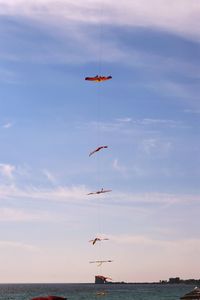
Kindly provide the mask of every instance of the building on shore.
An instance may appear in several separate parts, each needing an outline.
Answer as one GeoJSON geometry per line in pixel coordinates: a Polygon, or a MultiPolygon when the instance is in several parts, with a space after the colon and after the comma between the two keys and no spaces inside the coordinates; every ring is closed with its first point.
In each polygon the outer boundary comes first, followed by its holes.
{"type": "Polygon", "coordinates": [[[181,282],[180,278],[179,277],[175,277],[173,278],[169,278],[169,283],[172,284],[177,284],[181,282]]]}
{"type": "Polygon", "coordinates": [[[105,277],[101,275],[96,275],[95,278],[95,284],[103,284],[107,283],[107,277],[105,277]]]}

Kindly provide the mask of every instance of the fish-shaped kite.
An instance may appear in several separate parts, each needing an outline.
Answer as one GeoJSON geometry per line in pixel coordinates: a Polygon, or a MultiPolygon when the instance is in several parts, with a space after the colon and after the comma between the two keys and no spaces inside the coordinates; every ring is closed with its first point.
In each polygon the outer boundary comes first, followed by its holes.
{"type": "Polygon", "coordinates": [[[104,263],[109,263],[114,261],[110,260],[98,260],[96,261],[90,261],[90,263],[97,263],[98,265],[98,267],[102,265],[104,263]]]}
{"type": "Polygon", "coordinates": [[[95,192],[91,192],[86,195],[92,195],[104,193],[110,192],[113,190],[104,190],[102,187],[102,189],[95,192]]]}
{"type": "Polygon", "coordinates": [[[100,146],[98,147],[94,150],[91,152],[90,152],[89,156],[90,156],[99,151],[102,149],[108,148],[108,146],[100,146]]]}
{"type": "Polygon", "coordinates": [[[97,241],[110,240],[108,238],[99,238],[97,237],[89,241],[90,243],[91,241],[94,246],[97,241]]]}

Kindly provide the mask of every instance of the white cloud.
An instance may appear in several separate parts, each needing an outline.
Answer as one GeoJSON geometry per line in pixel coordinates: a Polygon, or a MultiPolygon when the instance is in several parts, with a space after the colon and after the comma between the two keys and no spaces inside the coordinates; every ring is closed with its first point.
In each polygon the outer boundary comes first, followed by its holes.
{"type": "MultiPolygon", "coordinates": [[[[15,53],[8,46],[7,49],[1,49],[0,56],[4,59],[20,61],[36,61],[40,63],[51,63],[56,61],[58,63],[84,63],[98,60],[100,43],[106,54],[101,58],[105,61],[111,62],[116,61],[122,61],[126,64],[136,66],[143,66],[149,69],[156,69],[155,74],[160,77],[158,73],[168,70],[173,70],[180,73],[187,72],[188,76],[198,76],[198,66],[194,66],[193,62],[185,61],[176,57],[170,61],[161,55],[149,53],[145,50],[121,47],[113,38],[100,40],[99,35],[99,28],[100,23],[113,26],[125,26],[123,25],[142,27],[165,30],[188,38],[199,39],[200,33],[199,19],[198,15],[199,5],[195,0],[169,0],[166,5],[166,0],[140,0],[134,1],[128,0],[123,4],[112,1],[98,0],[78,0],[75,2],[71,0],[54,0],[50,1],[46,0],[33,0],[27,1],[23,0],[9,1],[0,0],[0,14],[16,16],[24,18],[24,22],[34,24],[36,30],[40,29],[43,33],[47,33],[50,38],[51,47],[48,43],[41,43],[39,51],[31,43],[30,47],[31,51],[27,51],[26,42],[24,49],[15,53]],[[93,24],[98,27],[93,28],[93,24]]],[[[171,93],[175,92],[188,98],[189,93],[182,94],[182,88],[173,86],[168,83],[165,89],[171,93]]],[[[14,74],[0,75],[0,80],[6,80],[10,82],[21,82],[14,74]]],[[[20,39],[20,35],[16,35],[20,42],[19,44],[23,46],[24,40],[20,39]]],[[[21,26],[19,30],[24,30],[21,26]]]]}
{"type": "Polygon", "coordinates": [[[124,176],[126,173],[126,167],[121,164],[120,164],[118,159],[115,159],[113,163],[113,166],[114,170],[115,170],[123,174],[124,176]]]}
{"type": "MultiPolygon", "coordinates": [[[[199,86],[196,84],[184,84],[178,83],[174,81],[164,80],[160,80],[158,83],[158,80],[155,84],[155,82],[148,84],[146,84],[146,87],[153,90],[157,93],[163,95],[163,93],[164,93],[171,97],[175,97],[180,99],[183,100],[188,100],[191,102],[192,99],[194,103],[198,101],[199,97],[199,86]]],[[[197,79],[198,74],[196,71],[195,76],[197,79]]]]}
{"type": "Polygon", "coordinates": [[[107,235],[111,241],[122,244],[144,245],[148,245],[161,243],[164,242],[159,240],[153,239],[147,236],[137,235],[123,235],[125,234],[119,235],[109,235],[109,234],[107,235]]]}
{"type": "Polygon", "coordinates": [[[128,117],[124,117],[126,118],[120,118],[116,119],[116,121],[121,122],[123,122],[128,123],[132,121],[132,118],[128,117]]]}
{"type": "MultiPolygon", "coordinates": [[[[13,184],[11,185],[0,185],[0,197],[1,201],[7,200],[22,201],[28,201],[33,200],[59,202],[63,202],[72,204],[87,205],[96,205],[98,198],[104,206],[116,205],[120,206],[125,204],[134,207],[134,204],[140,204],[142,208],[146,204],[158,204],[162,206],[178,204],[189,204],[199,202],[200,196],[191,194],[181,195],[183,194],[171,194],[155,192],[138,193],[122,191],[113,191],[105,196],[106,195],[87,196],[88,193],[95,190],[92,188],[87,188],[84,186],[59,186],[48,188],[33,186],[26,186],[20,187],[13,184]],[[110,199],[108,201],[104,199],[110,199]]],[[[0,210],[0,216],[2,220],[8,219],[23,220],[33,219],[31,220],[46,218],[48,219],[48,215],[42,215],[35,213],[29,213],[19,210],[14,211],[7,208],[0,210]]]]}
{"type": "Polygon", "coordinates": [[[131,25],[144,26],[156,28],[161,29],[172,32],[197,38],[199,40],[200,27],[199,14],[200,8],[200,4],[198,0],[186,1],[188,0],[170,0],[166,2],[165,0],[150,0],[152,1],[143,0],[133,1],[129,0],[125,6],[120,12],[120,6],[118,3],[118,14],[119,18],[122,17],[123,22],[127,23],[131,25]],[[195,26],[198,26],[198,28],[194,29],[195,26]]]}
{"type": "Polygon", "coordinates": [[[83,201],[87,198],[86,195],[90,191],[83,186],[78,186],[66,187],[60,186],[52,188],[41,188],[33,186],[25,186],[21,188],[13,184],[11,185],[1,185],[0,188],[0,198],[3,199],[34,199],[52,201],[73,201],[71,202],[78,201],[83,201]]]}
{"type": "Polygon", "coordinates": [[[51,174],[53,173],[49,171],[45,169],[44,171],[43,169],[43,173],[50,183],[51,182],[53,184],[57,183],[57,181],[55,175],[51,174]]]}
{"type": "Polygon", "coordinates": [[[163,125],[167,127],[176,127],[181,124],[180,123],[180,122],[168,119],[155,119],[149,118],[145,118],[143,119],[138,121],[138,123],[139,123],[143,125],[161,125],[159,126],[163,125]]]}
{"type": "Polygon", "coordinates": [[[150,153],[154,150],[157,149],[157,140],[153,138],[149,138],[151,139],[147,139],[143,141],[143,150],[147,153],[149,154],[150,153]]]}
{"type": "MultiPolygon", "coordinates": [[[[136,153],[144,155],[144,154],[148,155],[153,154],[157,155],[160,157],[165,157],[170,154],[173,150],[176,142],[173,137],[173,129],[176,128],[180,130],[187,128],[184,123],[177,121],[165,119],[159,119],[146,118],[142,119],[132,119],[127,122],[122,121],[119,119],[114,121],[108,122],[91,122],[79,127],[83,128],[89,128],[95,132],[103,132],[105,137],[107,134],[111,135],[112,133],[112,138],[118,143],[123,140],[123,143],[128,142],[129,146],[132,146],[132,151],[136,151],[136,153]],[[165,135],[163,135],[163,130],[166,129],[165,135]],[[134,143],[129,143],[134,139],[134,143]]],[[[115,161],[113,165],[114,168],[119,170],[119,162],[115,161]]],[[[127,171],[131,168],[127,167],[127,171]]]]}
{"type": "Polygon", "coordinates": [[[160,138],[146,138],[148,139],[144,139],[141,144],[141,149],[147,154],[152,154],[154,153],[160,155],[165,155],[169,153],[171,151],[172,147],[172,143],[169,141],[164,140],[160,138]]]}
{"type": "Polygon", "coordinates": [[[47,213],[35,212],[36,213],[26,211],[22,209],[18,209],[5,207],[0,207],[0,222],[22,222],[44,220],[42,221],[51,219],[50,218],[47,213]]]}
{"type": "Polygon", "coordinates": [[[94,130],[98,130],[98,131],[100,130],[106,132],[117,132],[115,131],[119,132],[119,131],[124,129],[124,127],[122,123],[123,122],[99,122],[93,121],[84,125],[86,125],[86,127],[89,127],[93,129],[94,130]]]}
{"type": "MultiPolygon", "coordinates": [[[[161,128],[185,128],[185,126],[182,122],[169,119],[156,119],[151,118],[135,119],[128,118],[120,119],[120,118],[113,121],[107,122],[99,122],[93,121],[84,125],[87,129],[89,127],[95,130],[100,130],[106,132],[116,132],[131,133],[138,132],[138,130],[151,130],[155,128],[157,132],[161,128]]],[[[83,127],[82,123],[80,127],[83,127]]]]}
{"type": "Polygon", "coordinates": [[[92,0],[77,0],[75,3],[71,0],[60,0],[55,1],[43,0],[32,0],[28,1],[22,0],[0,0],[0,8],[1,14],[22,15],[43,20],[48,20],[52,22],[64,24],[69,21],[97,23],[102,22],[110,24],[116,24],[151,27],[164,30],[199,40],[200,28],[200,21],[199,16],[200,8],[200,4],[198,0],[166,0],[139,0],[135,1],[129,0],[123,3],[114,1],[98,0],[90,1],[92,0]]]}
{"type": "Polygon", "coordinates": [[[195,195],[189,194],[188,195],[174,194],[161,193],[153,192],[140,193],[122,192],[118,191],[120,192],[113,192],[110,196],[110,200],[107,204],[113,203],[111,204],[122,205],[125,203],[130,205],[134,205],[134,203],[140,203],[142,207],[145,203],[148,204],[159,204],[164,206],[169,205],[189,203],[197,202],[200,200],[200,196],[199,195],[195,195]]]}
{"type": "Polygon", "coordinates": [[[0,166],[0,174],[5,177],[9,179],[13,179],[15,170],[16,170],[16,167],[13,165],[1,163],[0,166]]]}
{"type": "Polygon", "coordinates": [[[36,252],[34,251],[39,251],[40,249],[36,246],[29,244],[24,243],[22,242],[10,241],[0,240],[0,248],[17,248],[23,250],[32,251],[36,252]]]}
{"type": "Polygon", "coordinates": [[[183,238],[171,240],[152,238],[151,236],[143,235],[111,235],[107,234],[109,235],[104,235],[109,238],[109,240],[115,242],[113,243],[125,244],[129,244],[142,248],[146,247],[147,248],[152,247],[160,249],[164,253],[187,253],[194,252],[195,249],[196,255],[200,250],[200,239],[196,238],[188,238],[183,239],[183,238]]]}
{"type": "Polygon", "coordinates": [[[13,180],[18,178],[21,177],[29,177],[29,171],[27,167],[28,166],[17,166],[10,164],[0,163],[0,175],[5,179],[13,180]]]}

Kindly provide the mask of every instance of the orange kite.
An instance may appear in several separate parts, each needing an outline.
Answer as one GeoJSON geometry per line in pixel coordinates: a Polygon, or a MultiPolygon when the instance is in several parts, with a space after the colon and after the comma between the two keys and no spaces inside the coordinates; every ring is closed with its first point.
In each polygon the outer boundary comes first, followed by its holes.
{"type": "Polygon", "coordinates": [[[100,82],[105,81],[113,78],[111,77],[113,76],[101,76],[97,75],[93,77],[85,77],[85,80],[89,81],[100,82]]]}

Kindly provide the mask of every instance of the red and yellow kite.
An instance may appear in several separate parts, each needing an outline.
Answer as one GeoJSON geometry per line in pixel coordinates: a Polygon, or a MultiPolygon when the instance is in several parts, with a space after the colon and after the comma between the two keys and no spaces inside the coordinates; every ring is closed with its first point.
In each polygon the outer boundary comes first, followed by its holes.
{"type": "Polygon", "coordinates": [[[85,77],[85,80],[89,81],[100,82],[105,81],[113,78],[111,77],[113,76],[101,76],[97,75],[93,77],[85,77]]]}

